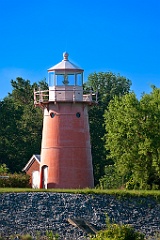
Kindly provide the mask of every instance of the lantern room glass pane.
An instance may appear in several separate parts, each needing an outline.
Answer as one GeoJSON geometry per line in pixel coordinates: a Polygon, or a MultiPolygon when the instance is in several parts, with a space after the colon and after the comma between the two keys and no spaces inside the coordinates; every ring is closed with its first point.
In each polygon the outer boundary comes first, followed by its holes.
{"type": "Polygon", "coordinates": [[[64,75],[62,74],[58,74],[60,75],[56,75],[56,85],[59,86],[64,85],[64,75]]]}
{"type": "Polygon", "coordinates": [[[82,73],[78,73],[77,76],[77,84],[78,86],[82,86],[83,84],[83,74],[82,73]]]}
{"type": "Polygon", "coordinates": [[[75,85],[75,75],[73,74],[68,74],[68,83],[69,81],[68,85],[75,85]]]}
{"type": "Polygon", "coordinates": [[[56,74],[56,85],[58,86],[67,85],[71,85],[69,86],[73,85],[71,86],[75,85],[75,74],[56,74]]]}
{"type": "Polygon", "coordinates": [[[54,86],[54,72],[49,72],[48,77],[48,81],[49,87],[54,86]]]}

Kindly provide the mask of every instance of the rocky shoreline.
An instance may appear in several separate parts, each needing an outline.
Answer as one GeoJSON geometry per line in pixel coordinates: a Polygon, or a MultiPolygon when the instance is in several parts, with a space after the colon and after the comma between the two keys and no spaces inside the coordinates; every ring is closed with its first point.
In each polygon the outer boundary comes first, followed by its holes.
{"type": "MultiPolygon", "coordinates": [[[[28,233],[35,237],[36,231],[43,233],[47,230],[51,230],[60,235],[60,239],[71,240],[71,239],[78,240],[87,238],[85,232],[69,223],[68,219],[85,219],[99,230],[106,228],[106,216],[109,216],[111,222],[122,224],[129,224],[137,230],[143,233],[147,236],[153,236],[157,231],[160,235],[160,204],[153,197],[119,197],[114,195],[84,194],[54,193],[41,192],[37,193],[33,192],[31,193],[6,193],[0,195],[0,229],[1,235],[8,236],[12,234],[23,234],[28,233]]],[[[154,237],[150,238],[154,240],[154,237]]]]}

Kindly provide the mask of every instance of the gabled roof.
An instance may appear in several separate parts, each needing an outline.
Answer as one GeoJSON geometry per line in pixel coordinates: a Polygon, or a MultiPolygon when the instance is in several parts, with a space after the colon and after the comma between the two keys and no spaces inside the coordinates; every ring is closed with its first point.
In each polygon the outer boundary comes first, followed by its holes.
{"type": "Polygon", "coordinates": [[[34,154],[30,159],[26,165],[22,170],[22,171],[26,171],[24,172],[28,171],[29,167],[30,168],[34,161],[35,161],[39,162],[37,163],[40,164],[41,158],[41,156],[36,154],[34,154]]]}
{"type": "Polygon", "coordinates": [[[63,55],[63,60],[59,63],[48,69],[49,73],[51,71],[66,70],[69,70],[83,72],[83,69],[80,68],[74,64],[69,61],[68,58],[69,54],[66,52],[64,52],[63,55]]]}

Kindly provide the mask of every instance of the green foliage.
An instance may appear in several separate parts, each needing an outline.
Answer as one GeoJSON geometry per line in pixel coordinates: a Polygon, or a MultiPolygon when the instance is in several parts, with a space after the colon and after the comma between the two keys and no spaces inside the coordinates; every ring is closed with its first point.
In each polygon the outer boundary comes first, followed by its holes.
{"type": "Polygon", "coordinates": [[[95,181],[95,185],[99,184],[99,179],[104,175],[104,171],[105,165],[109,165],[113,161],[107,160],[106,161],[106,156],[109,152],[105,150],[104,146],[104,142],[103,138],[105,133],[104,119],[103,115],[105,110],[109,104],[110,100],[114,98],[114,96],[121,96],[129,92],[131,83],[130,80],[126,79],[126,78],[119,75],[114,74],[110,72],[100,72],[98,73],[94,73],[89,75],[88,80],[84,86],[84,89],[89,89],[91,88],[94,92],[98,92],[98,106],[95,106],[90,109],[89,114],[90,133],[91,137],[92,155],[95,181]]]}
{"type": "Polygon", "coordinates": [[[25,234],[27,235],[19,236],[19,239],[21,240],[32,240],[33,239],[29,234],[25,234]]]}
{"type": "Polygon", "coordinates": [[[105,174],[104,176],[100,178],[99,182],[100,184],[100,188],[103,189],[114,189],[121,188],[123,185],[123,181],[124,183],[123,177],[119,175],[116,173],[114,165],[109,165],[105,167],[105,174]]]}
{"type": "Polygon", "coordinates": [[[97,232],[96,236],[91,238],[91,239],[102,240],[118,240],[116,239],[123,240],[144,240],[144,234],[137,232],[131,226],[127,225],[118,224],[110,223],[110,220],[107,214],[106,217],[106,229],[102,230],[97,232]]]}
{"type": "Polygon", "coordinates": [[[0,164],[0,175],[3,174],[7,173],[8,172],[8,168],[7,168],[6,164],[0,164]]]}
{"type": "Polygon", "coordinates": [[[41,140],[42,124],[42,110],[34,107],[34,98],[33,94],[34,88],[38,89],[39,86],[46,90],[47,85],[43,80],[37,84],[35,83],[31,84],[29,80],[25,80],[21,78],[17,78],[16,80],[11,80],[11,84],[13,88],[12,93],[9,94],[4,100],[0,102],[0,138],[0,164],[5,163],[9,169],[12,173],[21,171],[33,154],[38,154],[40,151],[41,140]]]}
{"type": "Polygon", "coordinates": [[[7,176],[2,176],[5,178],[0,178],[0,187],[4,188],[8,187],[10,188],[14,188],[18,187],[19,188],[23,188],[30,187],[29,180],[30,182],[30,177],[28,175],[24,174],[20,174],[14,173],[16,174],[7,174],[7,176]]]}
{"type": "Polygon", "coordinates": [[[127,225],[109,224],[109,225],[106,230],[102,230],[97,233],[96,235],[97,236],[90,239],[103,240],[118,240],[116,239],[123,240],[144,240],[144,235],[140,233],[135,231],[134,229],[127,225]]]}
{"type": "Polygon", "coordinates": [[[105,147],[110,153],[108,157],[113,160],[114,174],[123,178],[123,184],[125,184],[127,189],[160,189],[160,130],[159,132],[160,125],[159,121],[160,115],[160,89],[154,88],[152,94],[144,94],[140,101],[137,100],[135,95],[133,92],[122,97],[116,97],[110,102],[108,110],[105,111],[105,119],[106,133],[105,138],[106,142],[105,147]]]}
{"type": "Polygon", "coordinates": [[[33,240],[33,238],[28,234],[21,235],[17,234],[16,235],[12,235],[8,237],[0,237],[0,240],[7,240],[8,239],[13,240],[17,239],[22,240],[33,240]]]}
{"type": "Polygon", "coordinates": [[[46,234],[46,236],[48,240],[58,240],[59,239],[59,235],[58,234],[54,234],[53,231],[48,231],[47,229],[46,234]]]}
{"type": "Polygon", "coordinates": [[[29,234],[20,235],[18,234],[9,236],[9,238],[7,237],[1,237],[0,235],[0,240],[5,240],[10,239],[12,240],[17,239],[18,236],[18,239],[23,240],[34,240],[36,237],[36,240],[57,240],[59,239],[59,235],[58,234],[54,234],[53,231],[46,231],[46,233],[43,237],[40,232],[37,232],[35,238],[31,237],[31,235],[29,234]]]}

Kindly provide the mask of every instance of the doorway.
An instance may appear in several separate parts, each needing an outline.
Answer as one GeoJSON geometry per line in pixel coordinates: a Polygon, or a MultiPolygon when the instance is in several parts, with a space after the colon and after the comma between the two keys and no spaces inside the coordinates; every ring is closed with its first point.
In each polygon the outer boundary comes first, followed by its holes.
{"type": "Polygon", "coordinates": [[[39,171],[33,171],[32,174],[32,188],[39,188],[40,179],[40,175],[39,171]]]}
{"type": "Polygon", "coordinates": [[[42,166],[42,187],[45,189],[47,189],[48,179],[48,167],[49,166],[46,165],[42,166]]]}

